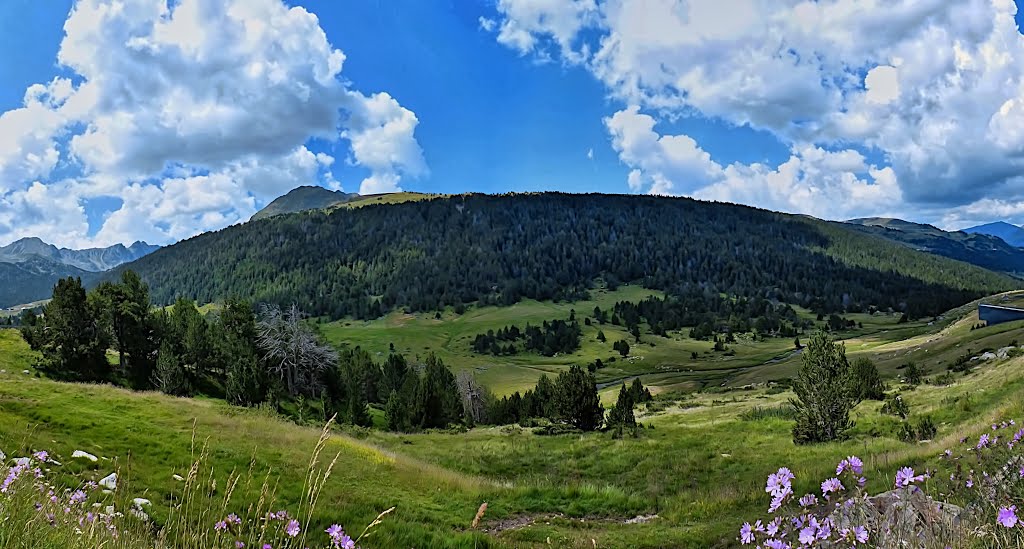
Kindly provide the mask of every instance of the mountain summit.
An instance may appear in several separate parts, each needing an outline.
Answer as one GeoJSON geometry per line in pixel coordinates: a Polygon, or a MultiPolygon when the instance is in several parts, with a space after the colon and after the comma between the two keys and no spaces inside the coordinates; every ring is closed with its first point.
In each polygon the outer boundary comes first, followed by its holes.
{"type": "Polygon", "coordinates": [[[359,194],[333,191],[317,186],[300,186],[275,199],[264,208],[252,216],[251,220],[258,220],[284,214],[310,210],[322,209],[357,198],[359,194]]]}

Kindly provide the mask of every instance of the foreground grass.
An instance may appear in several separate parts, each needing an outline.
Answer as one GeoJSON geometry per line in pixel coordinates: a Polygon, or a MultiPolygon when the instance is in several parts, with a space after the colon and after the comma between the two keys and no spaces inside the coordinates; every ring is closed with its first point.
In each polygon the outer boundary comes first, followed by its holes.
{"type": "MultiPolygon", "coordinates": [[[[326,451],[340,456],[314,521],[322,529],[332,522],[367,525],[382,509],[397,507],[366,547],[670,547],[733,546],[738,523],[764,514],[764,476],[785,464],[797,474],[797,491],[809,490],[846,455],[857,454],[864,459],[872,493],[889,489],[894,471],[904,464],[922,468],[963,435],[977,434],[993,419],[1024,418],[1024,358],[981,363],[976,372],[946,387],[922,386],[903,393],[914,415],[931,414],[939,428],[937,440],[913,445],[896,440],[897,419],[879,414],[880,402],[863,402],[855,411],[857,426],[848,442],[800,447],[791,443],[792,422],[776,417],[745,421],[744,411],[781,405],[791,395],[762,387],[683,395],[640,416],[647,427],[639,438],[614,439],[608,434],[543,436],[517,427],[476,428],[467,433],[438,432],[410,435],[360,431],[334,434],[326,451]],[[484,500],[489,504],[482,526],[490,533],[468,530],[474,514],[484,500]],[[637,515],[658,515],[642,524],[624,523],[637,515]]],[[[130,495],[151,498],[157,523],[164,519],[175,479],[191,461],[194,445],[208,441],[210,462],[223,475],[252,468],[256,476],[272,475],[283,506],[299,503],[305,465],[320,431],[291,424],[257,411],[237,409],[216,401],[172,398],[153,393],[133,393],[109,387],[57,383],[20,373],[33,356],[14,331],[0,331],[0,360],[8,372],[0,375],[0,448],[12,456],[44,447],[65,456],[79,448],[105,459],[81,472],[98,478],[116,469],[124,473],[130,495]]],[[[945,325],[900,327],[910,337],[897,341],[877,331],[881,352],[901,352],[918,347],[918,338],[945,354],[1019,335],[1019,328],[1005,326],[976,330],[951,317],[945,325]]]]}

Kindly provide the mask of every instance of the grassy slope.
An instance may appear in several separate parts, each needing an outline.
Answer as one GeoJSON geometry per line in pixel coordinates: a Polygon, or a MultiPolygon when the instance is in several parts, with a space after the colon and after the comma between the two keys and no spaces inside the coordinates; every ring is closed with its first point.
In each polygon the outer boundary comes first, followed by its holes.
{"type": "Polygon", "coordinates": [[[362,196],[353,200],[332,206],[327,210],[330,211],[341,209],[350,209],[370,205],[377,205],[394,204],[424,200],[441,197],[450,196],[439,194],[429,194],[413,192],[399,192],[393,193],[377,194],[362,196]]]}
{"type": "MultiPolygon", "coordinates": [[[[810,490],[842,456],[854,453],[865,458],[873,490],[887,489],[895,467],[908,464],[921,466],[955,440],[999,417],[1022,417],[1024,398],[1024,358],[985,363],[977,372],[948,387],[922,387],[904,394],[914,414],[931,413],[940,426],[937,442],[905,445],[891,437],[894,419],[878,414],[879,402],[864,403],[854,412],[858,422],[852,441],[798,448],[789,439],[790,422],[779,420],[741,421],[738,415],[751,407],[783,403],[790,395],[751,389],[693,395],[683,404],[641,418],[652,427],[639,439],[612,440],[607,434],[543,437],[515,428],[479,428],[465,434],[436,433],[405,435],[374,432],[361,441],[340,434],[331,445],[343,454],[327,489],[327,519],[362,525],[387,506],[399,505],[373,546],[468,547],[494,539],[500,546],[527,547],[547,545],[586,547],[627,547],[708,546],[718,540],[727,545],[738,522],[764,513],[763,481],[767,473],[784,464],[795,470],[798,488],[810,490]],[[473,538],[463,531],[481,501],[489,501],[488,522],[522,516],[527,525],[501,532],[494,538],[473,538]],[[656,512],[660,517],[643,525],[625,525],[625,517],[656,512]]],[[[46,447],[67,455],[76,448],[130,463],[133,489],[160,503],[173,483],[169,475],[187,464],[194,426],[198,440],[209,439],[215,464],[223,471],[246,467],[253,455],[259,469],[272,468],[279,477],[283,500],[296,497],[301,485],[301,473],[317,432],[211,401],[176,399],[150,393],[136,394],[107,387],[60,384],[19,373],[32,356],[14,331],[0,331],[0,361],[9,372],[0,376],[0,447],[9,453],[46,447]]],[[[879,344],[880,349],[930,340],[934,349],[976,347],[993,338],[1020,332],[1020,325],[993,334],[970,330],[969,317],[951,324],[903,328],[920,333],[906,341],[879,344]]],[[[112,465],[103,463],[95,474],[104,475],[112,465]]]]}
{"type": "MultiPolygon", "coordinates": [[[[693,389],[707,384],[716,385],[739,380],[743,383],[788,377],[792,369],[778,366],[795,363],[798,357],[783,362],[766,364],[793,352],[793,341],[787,337],[755,342],[745,335],[729,346],[736,356],[710,352],[714,343],[689,339],[687,329],[669,334],[667,338],[643,333],[641,344],[636,344],[623,327],[610,324],[583,326],[582,348],[573,354],[550,357],[532,353],[498,357],[473,353],[470,344],[477,334],[515,324],[523,328],[527,322],[537,325],[545,320],[566,319],[574,309],[580,322],[591,315],[595,305],[609,311],[616,301],[637,301],[662,293],[633,286],[623,286],[613,292],[594,290],[591,301],[574,303],[555,303],[526,300],[510,307],[471,308],[463,315],[456,315],[449,310],[438,321],[432,313],[405,314],[396,312],[374,321],[342,320],[321,325],[324,334],[331,343],[359,345],[381,359],[387,355],[390,344],[407,356],[422,356],[433,350],[453,369],[473,369],[480,380],[499,395],[532,387],[541,373],[555,374],[573,364],[586,365],[598,357],[605,362],[618,354],[611,349],[614,342],[623,338],[631,343],[630,357],[624,360],[620,358],[597,372],[599,384],[639,376],[656,391],[693,389]],[[600,329],[608,340],[603,344],[596,339],[600,329]],[[698,352],[698,360],[691,359],[691,352],[698,352]]],[[[854,314],[847,317],[863,324],[864,328],[844,333],[844,337],[885,333],[886,338],[906,338],[929,329],[926,321],[898,325],[898,315],[881,315],[854,314]]],[[[809,311],[798,310],[801,315],[814,319],[809,311]]]]}

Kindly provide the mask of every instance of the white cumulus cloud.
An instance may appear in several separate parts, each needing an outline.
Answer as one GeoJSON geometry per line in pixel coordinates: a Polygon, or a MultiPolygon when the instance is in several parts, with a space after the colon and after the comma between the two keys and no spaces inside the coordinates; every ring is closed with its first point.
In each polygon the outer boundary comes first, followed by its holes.
{"type": "MultiPolygon", "coordinates": [[[[389,188],[398,188],[401,178],[421,176],[428,171],[414,133],[418,118],[385,92],[367,95],[352,89],[342,74],[346,55],[332,46],[314,14],[278,0],[179,0],[133,0],[122,2],[77,0],[67,20],[57,61],[75,77],[28,88],[23,107],[0,114],[0,193],[9,209],[28,208],[24,189],[59,185],[52,175],[59,165],[78,171],[78,181],[62,197],[79,209],[86,198],[111,195],[124,201],[120,209],[109,214],[92,241],[99,245],[145,238],[161,244],[247,219],[261,205],[296,186],[316,183],[341,188],[331,171],[335,158],[306,148],[311,138],[351,146],[351,162],[370,171],[370,179],[389,181],[389,188]]],[[[85,241],[85,231],[55,241],[60,244],[85,241]]],[[[0,224],[0,242],[17,236],[0,224]]]]}

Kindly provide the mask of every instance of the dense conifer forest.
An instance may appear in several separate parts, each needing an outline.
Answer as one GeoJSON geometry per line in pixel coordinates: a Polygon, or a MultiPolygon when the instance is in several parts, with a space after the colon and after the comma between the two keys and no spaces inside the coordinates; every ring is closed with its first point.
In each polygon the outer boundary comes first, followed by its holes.
{"type": "Polygon", "coordinates": [[[474,303],[508,305],[525,298],[544,300],[576,300],[597,284],[637,283],[681,296],[726,294],[802,305],[824,314],[875,307],[907,312],[912,317],[934,315],[975,298],[1021,285],[1017,280],[959,262],[908,249],[902,245],[806,217],[787,215],[741,206],[667,197],[543,193],[493,196],[476,194],[325,212],[306,212],[251,222],[189,239],[129,264],[150,286],[154,302],[166,305],[181,296],[209,303],[235,295],[254,302],[293,304],[315,316],[373,318],[395,308],[422,312],[474,303]]]}

